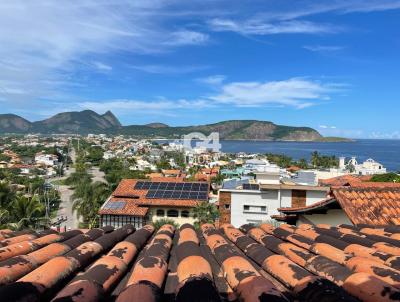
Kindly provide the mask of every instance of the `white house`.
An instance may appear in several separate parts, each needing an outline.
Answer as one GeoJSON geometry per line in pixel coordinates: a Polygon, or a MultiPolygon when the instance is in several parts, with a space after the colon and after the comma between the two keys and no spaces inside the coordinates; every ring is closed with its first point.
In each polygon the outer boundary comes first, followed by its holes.
{"type": "Polygon", "coordinates": [[[326,198],[330,188],[325,186],[311,185],[285,184],[278,182],[269,172],[264,175],[259,172],[256,176],[259,183],[247,184],[241,186],[233,189],[221,189],[219,192],[219,200],[218,204],[220,215],[220,223],[230,223],[237,227],[247,223],[259,223],[273,219],[273,215],[279,215],[278,209],[284,207],[302,207],[310,205],[326,198]]]}
{"type": "Polygon", "coordinates": [[[58,158],[56,155],[52,154],[48,154],[42,153],[40,152],[35,155],[35,159],[34,159],[36,164],[48,166],[54,166],[58,164],[58,158]]]}
{"type": "Polygon", "coordinates": [[[360,164],[357,162],[356,157],[352,157],[347,164],[353,166],[356,174],[361,175],[366,175],[383,174],[387,172],[383,165],[377,162],[370,158],[360,164]]]}

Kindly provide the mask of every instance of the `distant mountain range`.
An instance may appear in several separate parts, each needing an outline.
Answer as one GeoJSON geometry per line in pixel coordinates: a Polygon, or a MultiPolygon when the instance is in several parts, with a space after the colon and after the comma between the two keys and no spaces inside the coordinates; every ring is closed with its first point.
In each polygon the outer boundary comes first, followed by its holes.
{"type": "Polygon", "coordinates": [[[213,132],[220,132],[220,139],[245,140],[267,140],[271,141],[275,140],[290,141],[326,141],[330,139],[322,137],[320,133],[313,128],[305,127],[296,127],[277,125],[268,121],[246,120],[232,120],[211,124],[195,126],[171,127],[162,123],[152,123],[145,125],[137,125],[123,126],[112,112],[108,111],[102,115],[90,110],[86,110],[78,112],[66,112],[57,114],[47,119],[35,122],[31,122],[17,115],[11,114],[0,114],[0,134],[12,133],[23,134],[30,133],[53,134],[79,134],[98,133],[131,135],[140,138],[178,138],[185,134],[192,132],[201,132],[207,135],[213,132]]]}

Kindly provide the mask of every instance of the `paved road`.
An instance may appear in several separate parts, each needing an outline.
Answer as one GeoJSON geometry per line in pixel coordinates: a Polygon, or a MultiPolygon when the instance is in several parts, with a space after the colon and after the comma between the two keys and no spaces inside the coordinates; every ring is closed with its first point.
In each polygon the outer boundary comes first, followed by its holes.
{"type": "MultiPolygon", "coordinates": [[[[73,203],[70,198],[74,191],[68,186],[64,185],[59,185],[57,188],[60,194],[61,201],[60,206],[57,213],[57,219],[62,218],[66,218],[67,220],[65,222],[61,223],[60,227],[63,228],[64,226],[68,229],[75,229],[79,227],[79,219],[75,213],[73,213],[72,208],[73,203]]],[[[62,177],[54,179],[52,180],[61,180],[66,178],[76,170],[72,166],[70,169],[65,171],[65,175],[62,177]]],[[[76,153],[73,148],[70,153],[70,156],[74,164],[75,163],[76,157],[76,153]]]]}
{"type": "MultiPolygon", "coordinates": [[[[79,219],[75,213],[73,213],[72,208],[73,203],[70,199],[73,191],[69,186],[61,185],[57,187],[60,193],[61,201],[60,207],[57,213],[57,218],[63,217],[68,219],[61,224],[62,229],[65,225],[67,229],[74,229],[79,227],[79,219]]],[[[107,182],[104,178],[104,172],[100,171],[98,167],[92,167],[89,171],[93,176],[93,182],[98,181],[107,182]]],[[[74,168],[71,167],[67,172],[66,170],[65,176],[61,178],[56,179],[63,179],[67,178],[70,174],[74,172],[74,168]]],[[[75,162],[76,154],[73,148],[70,155],[73,162],[75,162]]]]}

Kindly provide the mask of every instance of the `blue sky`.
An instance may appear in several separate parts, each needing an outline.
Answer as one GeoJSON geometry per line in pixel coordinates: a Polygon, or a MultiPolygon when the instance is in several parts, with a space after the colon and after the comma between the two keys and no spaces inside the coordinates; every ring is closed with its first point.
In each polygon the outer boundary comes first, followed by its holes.
{"type": "Polygon", "coordinates": [[[42,119],[63,111],[91,109],[101,113],[111,109],[124,124],[141,124],[158,121],[173,125],[203,124],[231,119],[259,119],[289,125],[314,127],[325,135],[371,138],[400,138],[399,120],[400,106],[400,1],[372,0],[289,1],[283,0],[224,1],[142,0],[34,1],[15,0],[0,2],[0,112],[18,114],[30,120],[42,119]]]}

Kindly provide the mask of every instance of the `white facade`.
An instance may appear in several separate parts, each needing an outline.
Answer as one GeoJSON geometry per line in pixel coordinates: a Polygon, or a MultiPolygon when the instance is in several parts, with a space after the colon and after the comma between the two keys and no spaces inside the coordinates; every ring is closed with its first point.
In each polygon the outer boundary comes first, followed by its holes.
{"type": "Polygon", "coordinates": [[[52,154],[45,154],[39,153],[35,155],[35,160],[36,164],[42,164],[48,166],[53,166],[58,164],[58,157],[52,154]]]}
{"type": "Polygon", "coordinates": [[[347,224],[351,225],[353,224],[348,217],[345,212],[341,209],[331,209],[325,214],[300,215],[299,214],[299,218],[296,223],[298,225],[305,223],[308,224],[315,224],[313,225],[322,224],[336,225],[343,224],[347,224]]]}
{"type": "MultiPolygon", "coordinates": [[[[280,214],[277,208],[286,207],[292,207],[292,189],[274,189],[258,191],[254,190],[242,190],[238,189],[236,190],[219,190],[222,191],[226,191],[231,192],[231,203],[230,207],[231,215],[231,222],[235,227],[239,227],[244,224],[251,223],[260,223],[264,221],[272,220],[271,216],[280,214]]],[[[327,194],[327,190],[306,190],[306,206],[322,200],[326,198],[327,194]]]]}
{"type": "Polygon", "coordinates": [[[355,172],[360,175],[367,175],[382,174],[386,173],[386,168],[385,168],[379,163],[370,158],[371,159],[368,159],[361,164],[355,166],[355,172]]]}

